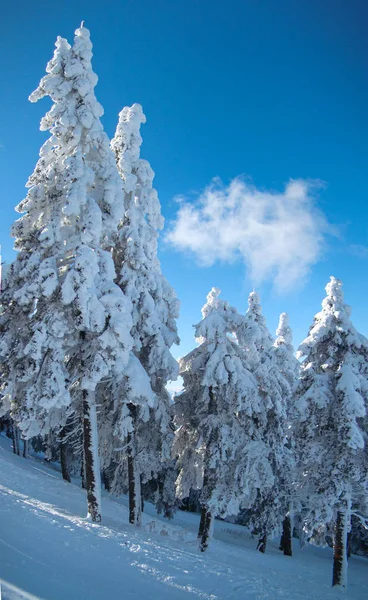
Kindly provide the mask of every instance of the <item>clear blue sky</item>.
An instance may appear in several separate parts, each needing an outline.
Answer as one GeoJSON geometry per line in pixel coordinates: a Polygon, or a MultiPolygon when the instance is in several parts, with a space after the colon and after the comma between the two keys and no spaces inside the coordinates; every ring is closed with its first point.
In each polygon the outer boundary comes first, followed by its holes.
{"type": "MultiPolygon", "coordinates": [[[[217,176],[226,184],[239,175],[250,177],[259,190],[282,190],[289,179],[320,179],[326,183],[318,198],[318,207],[337,228],[338,236],[328,236],[321,259],[313,266],[305,285],[279,295],[269,282],[257,286],[271,331],[275,329],[280,311],[289,311],[296,344],[302,340],[319,306],[330,274],[343,279],[346,301],[353,306],[353,321],[362,332],[368,335],[368,210],[367,206],[368,152],[368,82],[368,3],[359,0],[126,0],[45,2],[20,0],[2,5],[0,29],[0,69],[2,82],[0,100],[0,158],[2,201],[0,237],[5,261],[13,257],[9,228],[16,215],[12,209],[25,195],[24,185],[33,168],[46,135],[38,131],[40,118],[49,107],[47,100],[34,105],[26,100],[43,75],[57,35],[71,39],[82,18],[90,30],[94,47],[93,67],[100,79],[95,93],[106,111],[102,121],[109,136],[113,135],[119,110],[125,105],[140,102],[148,118],[143,130],[142,156],[152,163],[164,215],[168,224],[175,218],[179,205],[172,199],[179,194],[193,199],[217,176]]],[[[161,242],[160,253],[163,269],[181,300],[180,332],[183,342],[179,354],[190,349],[192,342],[191,325],[200,319],[200,309],[211,286],[221,287],[225,298],[244,311],[248,295],[254,285],[242,261],[200,267],[192,253],[182,253],[161,242]]]]}

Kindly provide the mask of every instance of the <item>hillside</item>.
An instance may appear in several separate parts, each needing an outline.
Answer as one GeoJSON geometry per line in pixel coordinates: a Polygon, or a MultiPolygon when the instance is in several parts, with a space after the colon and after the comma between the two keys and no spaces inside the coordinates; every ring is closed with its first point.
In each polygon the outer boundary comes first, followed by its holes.
{"type": "MultiPolygon", "coordinates": [[[[152,506],[145,507],[143,530],[138,531],[129,525],[125,500],[117,501],[105,497],[103,501],[103,525],[94,524],[85,518],[85,493],[75,485],[62,481],[56,469],[36,458],[24,459],[11,454],[10,440],[0,436],[0,579],[2,583],[1,600],[37,599],[52,600],[90,600],[123,598],[171,600],[182,599],[221,600],[274,600],[281,597],[290,600],[327,600],[341,597],[341,593],[330,587],[332,562],[330,549],[296,547],[292,558],[284,557],[277,549],[277,543],[272,543],[266,556],[256,552],[254,541],[247,538],[243,528],[216,521],[215,539],[206,555],[199,555],[195,534],[199,517],[179,511],[172,523],[154,515],[152,506]]],[[[352,600],[365,600],[368,590],[368,563],[364,558],[352,557],[349,563],[349,587],[346,597],[352,600]]]]}

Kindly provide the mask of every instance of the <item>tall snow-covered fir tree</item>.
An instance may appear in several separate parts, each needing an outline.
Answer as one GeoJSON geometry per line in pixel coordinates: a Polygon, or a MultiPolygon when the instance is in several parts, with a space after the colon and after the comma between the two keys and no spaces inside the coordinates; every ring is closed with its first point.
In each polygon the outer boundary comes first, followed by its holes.
{"type": "Polygon", "coordinates": [[[267,327],[261,308],[259,297],[255,291],[249,294],[247,315],[242,317],[236,330],[236,334],[250,369],[257,382],[257,394],[258,400],[252,414],[243,413],[243,427],[250,442],[241,449],[238,461],[238,467],[244,478],[244,495],[243,506],[250,509],[249,523],[255,534],[259,535],[259,551],[265,552],[268,537],[280,531],[282,521],[287,512],[288,497],[285,493],[284,478],[285,471],[290,467],[290,454],[285,443],[287,420],[287,400],[286,391],[290,392],[288,383],[278,363],[274,341],[267,327]]]}
{"type": "Polygon", "coordinates": [[[170,351],[171,346],[178,341],[176,322],[178,315],[178,301],[173,290],[162,273],[157,254],[158,234],[164,223],[157,193],[153,186],[154,173],[147,161],[140,158],[140,148],[142,141],[139,128],[146,120],[141,105],[136,104],[124,108],[120,113],[116,133],[111,143],[115,156],[125,196],[125,212],[114,247],[114,257],[118,283],[133,305],[131,334],[134,342],[134,354],[148,376],[154,400],[150,399],[148,386],[145,395],[139,395],[139,383],[131,382],[129,395],[122,387],[115,387],[113,395],[120,397],[120,414],[115,432],[126,445],[117,463],[117,474],[124,469],[123,458],[127,454],[130,506],[130,521],[139,525],[141,501],[140,481],[148,481],[154,477],[162,479],[159,488],[162,492],[159,504],[167,502],[164,496],[167,488],[162,481],[170,458],[172,431],[170,426],[169,397],[166,387],[167,381],[177,379],[178,365],[170,351]]]}
{"type": "Polygon", "coordinates": [[[294,420],[294,414],[293,407],[295,391],[298,381],[300,365],[294,354],[294,348],[292,342],[292,331],[289,325],[289,319],[287,313],[281,313],[274,343],[273,356],[278,373],[282,375],[279,379],[281,392],[286,406],[286,420],[285,438],[284,443],[286,444],[285,453],[285,463],[281,479],[281,488],[284,504],[289,507],[283,521],[283,529],[280,544],[280,549],[288,556],[292,556],[292,517],[295,504],[296,478],[292,433],[294,420]]]}
{"type": "Polygon", "coordinates": [[[28,182],[29,192],[16,209],[24,215],[14,225],[12,231],[18,253],[14,267],[12,286],[13,315],[24,313],[28,316],[20,343],[14,335],[3,340],[2,353],[8,352],[12,375],[5,384],[4,394],[10,399],[13,413],[26,438],[45,433],[58,424],[62,427],[70,413],[80,407],[83,418],[85,473],[89,514],[95,522],[101,519],[99,465],[95,392],[101,382],[108,377],[119,378],[129,359],[131,347],[131,303],[114,282],[115,272],[111,252],[112,241],[123,213],[123,193],[113,154],[100,120],[103,111],[93,92],[98,79],[91,67],[92,47],[88,30],[82,25],[76,32],[73,47],[64,39],[58,38],[54,55],[46,69],[47,73],[30,97],[33,103],[48,95],[53,101],[52,108],[41,121],[41,130],[52,133],[41,149],[38,163],[28,182]]]}
{"type": "Polygon", "coordinates": [[[201,551],[205,551],[208,546],[213,520],[216,515],[224,515],[237,514],[243,491],[244,479],[237,469],[237,461],[239,449],[246,442],[239,413],[252,414],[252,405],[257,399],[256,382],[245,365],[242,350],[231,336],[237,316],[235,310],[218,298],[220,291],[214,287],[207,297],[207,302],[202,310],[203,319],[196,327],[196,337],[200,344],[197,348],[180,360],[180,373],[184,381],[184,390],[175,400],[176,413],[175,422],[177,429],[173,451],[178,460],[179,473],[177,481],[177,492],[179,497],[184,498],[188,496],[191,489],[201,489],[201,499],[202,513],[199,534],[201,551]]]}
{"type": "Polygon", "coordinates": [[[311,530],[334,520],[336,524],[334,547],[333,585],[346,586],[347,578],[347,561],[346,544],[352,506],[364,496],[368,473],[367,452],[363,450],[367,440],[368,368],[368,340],[354,329],[350,317],[350,309],[344,302],[341,282],[332,276],[326,287],[327,296],[322,303],[322,310],[317,314],[306,338],[299,347],[299,354],[304,358],[301,368],[301,377],[297,392],[296,408],[299,412],[298,427],[295,432],[298,459],[302,473],[305,526],[309,526],[311,530]]]}

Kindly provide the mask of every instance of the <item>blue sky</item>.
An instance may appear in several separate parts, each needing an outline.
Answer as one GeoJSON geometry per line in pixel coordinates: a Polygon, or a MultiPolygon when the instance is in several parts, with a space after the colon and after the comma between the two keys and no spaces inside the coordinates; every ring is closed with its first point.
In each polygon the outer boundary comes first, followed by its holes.
{"type": "Polygon", "coordinates": [[[124,105],[141,102],[148,120],[143,127],[142,156],[151,162],[168,230],[174,231],[180,209],[189,203],[196,218],[196,229],[189,231],[184,244],[174,235],[174,245],[161,240],[160,253],[163,270],[181,300],[180,333],[183,343],[176,356],[191,349],[193,341],[191,325],[200,319],[200,309],[211,286],[221,287],[224,297],[244,312],[248,294],[256,284],[271,331],[276,328],[279,312],[289,312],[296,345],[305,336],[324,295],[324,287],[332,273],[343,280],[346,300],[353,308],[353,322],[368,336],[368,258],[367,157],[368,121],[367,45],[368,4],[358,0],[227,0],[142,0],[50,2],[21,0],[3,5],[0,29],[0,70],[3,82],[0,103],[0,160],[2,196],[0,235],[5,261],[13,257],[9,228],[15,217],[14,207],[25,195],[24,184],[31,173],[46,135],[38,131],[39,121],[48,108],[47,100],[33,105],[26,100],[43,75],[57,35],[71,39],[82,18],[90,30],[94,47],[93,67],[100,79],[95,93],[106,111],[102,121],[109,136],[113,136],[118,113],[124,105]],[[248,243],[247,215],[254,217],[260,199],[265,202],[264,221],[269,223],[275,194],[289,217],[285,186],[289,180],[320,180],[324,184],[303,195],[304,211],[291,212],[291,225],[298,223],[292,234],[283,231],[283,219],[273,222],[277,244],[263,253],[262,244],[269,241],[256,239],[262,264],[254,259],[254,244],[248,243]],[[221,240],[213,233],[228,211],[214,218],[213,194],[205,193],[211,220],[206,248],[199,232],[208,222],[198,199],[214,178],[221,178],[215,196],[228,202],[230,181],[243,176],[248,188],[241,185],[235,199],[240,219],[227,223],[228,240],[221,240]],[[293,258],[295,272],[289,289],[275,289],[275,276],[282,262],[287,275],[286,253],[293,258]],[[259,275],[271,254],[271,271],[262,279],[259,275]],[[306,247],[307,265],[299,256],[300,246],[306,247]],[[313,224],[305,238],[303,227],[310,217],[313,224]],[[299,249],[294,239],[301,230],[299,249]],[[199,266],[198,260],[206,262],[212,266],[199,266]],[[207,246],[213,236],[213,249],[207,246]]]}

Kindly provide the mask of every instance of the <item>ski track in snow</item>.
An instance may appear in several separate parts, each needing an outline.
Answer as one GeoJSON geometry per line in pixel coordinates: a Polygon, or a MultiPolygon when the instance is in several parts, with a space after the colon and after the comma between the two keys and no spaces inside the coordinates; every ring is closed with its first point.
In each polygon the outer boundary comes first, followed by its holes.
{"type": "MultiPolygon", "coordinates": [[[[63,481],[53,468],[34,458],[25,460],[10,453],[10,440],[0,437],[0,538],[0,564],[1,600],[89,600],[130,598],[140,600],[180,600],[275,600],[286,597],[290,600],[333,600],[341,597],[341,592],[330,587],[332,563],[330,549],[306,548],[302,551],[296,547],[293,558],[284,557],[273,543],[265,556],[255,551],[255,541],[248,539],[243,528],[223,522],[216,522],[215,538],[208,552],[204,556],[197,551],[196,531],[199,516],[179,511],[172,523],[156,516],[152,506],[146,505],[142,529],[138,530],[129,525],[125,498],[118,501],[105,497],[103,501],[103,524],[95,524],[85,517],[86,505],[84,490],[63,481]]],[[[345,596],[350,600],[364,600],[368,592],[368,560],[354,556],[349,563],[349,588],[345,596]]]]}

